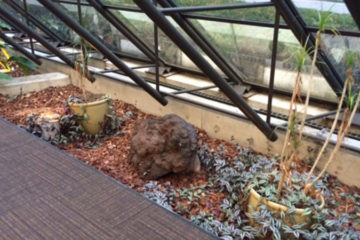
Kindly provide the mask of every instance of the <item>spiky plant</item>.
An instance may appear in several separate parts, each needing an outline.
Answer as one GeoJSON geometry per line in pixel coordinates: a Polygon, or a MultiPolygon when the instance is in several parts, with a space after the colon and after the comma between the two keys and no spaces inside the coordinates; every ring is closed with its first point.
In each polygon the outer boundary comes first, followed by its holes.
{"type": "Polygon", "coordinates": [[[311,51],[311,49],[307,47],[307,42],[306,40],[305,47],[301,47],[295,52],[294,56],[296,60],[297,64],[297,74],[295,84],[293,91],[289,108],[287,127],[284,143],[282,149],[280,160],[281,177],[278,186],[277,196],[280,197],[284,182],[287,178],[290,182],[290,170],[292,163],[297,157],[297,149],[299,145],[299,139],[297,131],[297,100],[301,101],[301,97],[302,73],[306,58],[311,51]]]}
{"type": "MultiPolygon", "coordinates": [[[[351,86],[354,81],[353,74],[353,66],[357,58],[357,57],[356,53],[351,52],[347,52],[347,74],[342,93],[338,103],[338,106],[336,114],[331,128],[327,138],[324,143],[319,152],[313,164],[305,183],[305,193],[310,188],[306,186],[309,184],[310,179],[324,152],[327,147],[334,132],[336,128],[339,118],[344,101],[346,94],[348,86],[349,84],[349,91],[350,95],[352,92],[352,88],[351,86]]],[[[350,106],[351,107],[353,105],[352,100],[355,98],[351,97],[348,97],[347,100],[346,106],[350,106]]]]}
{"type": "MultiPolygon", "coordinates": [[[[317,60],[320,44],[322,41],[321,34],[324,33],[328,24],[331,19],[332,14],[330,10],[329,11],[323,12],[318,12],[318,31],[316,32],[315,43],[312,62],[311,67],[310,76],[309,80],[306,94],[306,98],[304,106],[303,117],[300,125],[299,136],[300,141],[301,141],[307,115],[309,102],[310,98],[310,92],[312,88],[313,76],[314,78],[315,65],[317,60]]],[[[334,29],[333,32],[336,36],[338,34],[337,33],[334,29]]]]}

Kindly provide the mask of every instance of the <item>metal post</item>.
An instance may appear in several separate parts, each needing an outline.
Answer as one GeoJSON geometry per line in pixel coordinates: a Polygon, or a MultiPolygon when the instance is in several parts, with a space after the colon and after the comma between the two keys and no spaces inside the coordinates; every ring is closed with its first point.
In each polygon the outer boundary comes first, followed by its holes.
{"type": "MultiPolygon", "coordinates": [[[[43,24],[39,21],[33,16],[32,15],[28,15],[28,17],[31,23],[38,28],[48,36],[54,40],[62,42],[64,42],[64,40],[54,33],[43,24]]],[[[14,1],[10,0],[2,0],[11,7],[15,11],[25,17],[26,15],[26,13],[24,9],[14,1]]]]}
{"type": "Polygon", "coordinates": [[[17,43],[13,40],[7,36],[1,30],[0,33],[0,38],[4,40],[4,41],[10,45],[15,49],[37,64],[40,65],[41,65],[41,62],[37,57],[26,50],[19,44],[17,43]]]}
{"type": "MultiPolygon", "coordinates": [[[[30,28],[29,16],[27,10],[27,1],[25,0],[23,0],[24,9],[25,13],[26,23],[30,28]]],[[[32,53],[33,55],[34,53],[34,49],[33,40],[31,36],[29,36],[30,41],[30,45],[32,53]]]]}
{"type": "Polygon", "coordinates": [[[360,5],[359,1],[351,0],[344,0],[345,3],[348,9],[357,25],[360,30],[360,5]]]}
{"type": "Polygon", "coordinates": [[[106,19],[120,32],[130,41],[142,52],[147,56],[150,60],[155,61],[156,59],[155,53],[139,38],[125,25],[110,11],[98,0],[87,0],[90,5],[96,9],[98,13],[99,13],[106,19]]]}
{"type": "Polygon", "coordinates": [[[95,36],[82,27],[77,21],[72,18],[61,8],[56,4],[51,1],[45,0],[37,0],[42,4],[50,11],[72,29],[76,32],[102,54],[117,67],[127,75],[133,80],[141,87],[163,105],[167,105],[167,100],[158,92],[148,84],[145,80],[140,77],[134,72],[119,58],[108,48],[95,36]]]}
{"type": "MultiPolygon", "coordinates": [[[[293,3],[291,1],[281,0],[271,0],[274,2],[277,9],[288,25],[296,37],[303,46],[307,42],[307,47],[314,48],[315,44],[315,40],[313,36],[306,30],[305,24],[293,3]],[[306,39],[309,37],[309,40],[306,39]]],[[[320,49],[316,65],[319,70],[323,75],[333,90],[337,95],[341,95],[342,89],[344,84],[341,79],[338,73],[326,55],[320,49]]],[[[313,57],[313,51],[309,54],[313,57]]]]}
{"type": "Polygon", "coordinates": [[[1,6],[0,7],[0,18],[14,27],[19,28],[30,36],[37,40],[39,42],[46,48],[61,59],[67,64],[72,67],[74,67],[74,62],[62,53],[55,47],[49,43],[49,41],[44,38],[32,29],[24,24],[15,17],[11,15],[8,11],[1,6]]]}
{"type": "Polygon", "coordinates": [[[241,110],[270,140],[275,141],[277,138],[277,136],[267,123],[265,123],[261,118],[246,102],[220,75],[205,59],[195,48],[166,18],[149,0],[134,0],[135,3],[146,13],[148,17],[152,19],[158,26],[200,69],[204,72],[237,107],[241,109],[241,110]]]}
{"type": "MultiPolygon", "coordinates": [[[[216,64],[229,79],[233,82],[241,83],[245,75],[241,73],[239,74],[233,67],[229,65],[227,60],[222,56],[199,31],[194,25],[181,14],[177,13],[170,15],[177,23],[202,50],[205,54],[209,56],[212,61],[216,64]]],[[[164,8],[176,7],[177,5],[171,0],[158,0],[158,3],[164,8]]]]}
{"type": "Polygon", "coordinates": [[[275,68],[276,69],[277,50],[278,42],[279,29],[280,17],[278,10],[276,10],[275,19],[275,24],[273,38],[272,52],[271,65],[270,79],[269,83],[268,100],[267,113],[267,117],[266,121],[269,125],[271,122],[272,102],[274,90],[275,68]]]}
{"type": "MultiPolygon", "coordinates": [[[[159,91],[160,91],[160,84],[159,67],[159,51],[158,46],[159,48],[158,35],[158,28],[156,24],[154,22],[154,42],[155,58],[155,66],[156,84],[156,90],[159,91]]],[[[157,4],[157,0],[153,0],[154,5],[156,8],[157,4]]]]}

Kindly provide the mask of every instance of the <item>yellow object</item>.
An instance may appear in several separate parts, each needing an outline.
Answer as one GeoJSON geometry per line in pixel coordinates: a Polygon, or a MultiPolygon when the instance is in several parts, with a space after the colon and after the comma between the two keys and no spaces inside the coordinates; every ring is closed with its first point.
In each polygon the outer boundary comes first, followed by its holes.
{"type": "MultiPolygon", "coordinates": [[[[311,221],[311,214],[307,215],[303,215],[305,209],[301,209],[297,208],[295,212],[292,214],[287,214],[289,207],[270,201],[268,201],[264,198],[262,198],[261,203],[267,206],[268,210],[272,212],[280,214],[282,211],[286,217],[283,219],[283,223],[288,226],[292,226],[298,224],[309,224],[311,221]]],[[[260,202],[261,197],[255,190],[251,189],[250,192],[248,207],[248,213],[252,213],[256,211],[260,202]]],[[[325,201],[323,197],[321,197],[321,203],[320,208],[324,208],[325,201]]],[[[256,224],[252,218],[250,221],[252,225],[256,225],[256,224]]]]}
{"type": "MultiPolygon", "coordinates": [[[[2,68],[4,69],[0,69],[0,73],[10,73],[11,71],[11,69],[9,65],[5,62],[0,62],[0,66],[4,67],[2,68]]],[[[10,56],[6,50],[5,48],[1,48],[1,51],[7,60],[11,57],[10,56]]]]}
{"type": "Polygon", "coordinates": [[[106,114],[108,113],[109,105],[108,99],[103,99],[101,100],[100,100],[88,103],[69,103],[69,105],[71,109],[75,114],[84,115],[85,115],[86,112],[87,117],[81,123],[85,131],[86,132],[93,135],[100,133],[102,129],[102,124],[104,120],[106,114]]]}

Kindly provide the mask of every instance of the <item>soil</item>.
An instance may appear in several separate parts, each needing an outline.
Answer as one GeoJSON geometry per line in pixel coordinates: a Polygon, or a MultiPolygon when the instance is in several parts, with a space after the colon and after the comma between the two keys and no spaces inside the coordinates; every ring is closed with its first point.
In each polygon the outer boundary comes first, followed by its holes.
{"type": "MultiPolygon", "coordinates": [[[[129,159],[130,147],[130,142],[133,131],[138,121],[145,119],[154,118],[155,116],[143,113],[134,106],[118,100],[114,100],[113,103],[117,116],[122,116],[129,111],[133,113],[126,121],[122,129],[125,133],[122,135],[109,137],[102,140],[102,144],[97,149],[81,148],[81,144],[75,143],[68,144],[61,148],[73,155],[80,160],[88,164],[134,189],[143,193],[143,187],[147,182],[139,177],[135,170],[132,166],[129,159]]],[[[15,124],[26,126],[28,114],[37,113],[51,109],[60,114],[64,114],[66,101],[70,95],[77,97],[81,97],[82,91],[74,86],[70,85],[65,87],[52,87],[39,92],[35,92],[20,96],[10,102],[6,96],[0,95],[0,116],[15,124]]],[[[165,183],[169,181],[174,189],[189,188],[190,186],[197,187],[208,184],[208,174],[203,168],[199,173],[189,174],[170,174],[158,180],[159,183],[165,183]]],[[[190,217],[190,215],[197,214],[201,211],[210,212],[220,212],[220,205],[226,194],[221,192],[211,192],[211,190],[204,196],[200,197],[199,204],[192,204],[188,205],[190,213],[184,213],[185,217],[190,217]]],[[[352,213],[357,210],[354,203],[340,193],[355,193],[360,194],[360,189],[338,184],[335,177],[330,177],[334,187],[330,190],[335,193],[335,199],[327,199],[327,201],[336,200],[342,203],[336,210],[340,213],[352,213]]],[[[210,138],[205,131],[196,128],[199,138],[199,145],[205,143],[210,147],[211,151],[221,151],[219,145],[224,146],[227,157],[231,158],[235,157],[238,153],[235,145],[231,143],[218,139],[210,138]]],[[[186,201],[180,201],[181,206],[187,205],[186,201]]],[[[307,171],[304,165],[302,171],[307,171]]],[[[225,216],[218,216],[219,220],[225,216]]]]}

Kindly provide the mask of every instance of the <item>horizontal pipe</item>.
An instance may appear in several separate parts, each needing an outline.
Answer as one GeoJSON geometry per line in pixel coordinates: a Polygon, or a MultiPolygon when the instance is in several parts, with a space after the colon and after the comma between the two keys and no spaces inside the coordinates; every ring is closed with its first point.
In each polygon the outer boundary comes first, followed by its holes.
{"type": "Polygon", "coordinates": [[[269,140],[274,141],[277,139],[277,136],[273,130],[269,125],[265,123],[262,119],[230,85],[221,77],[219,73],[215,70],[195,48],[167,19],[152,3],[151,1],[145,0],[133,0],[154,22],[197,66],[201,69],[238,108],[257,126],[260,131],[262,131],[269,140]]]}
{"type": "Polygon", "coordinates": [[[28,51],[23,48],[23,47],[7,36],[0,30],[0,38],[10,45],[15,49],[24,55],[32,61],[38,65],[40,65],[42,64],[40,60],[34,55],[28,51]]]}
{"type": "Polygon", "coordinates": [[[163,105],[167,105],[167,100],[158,92],[153,88],[143,79],[134,72],[119,58],[108,48],[97,38],[91,33],[81,26],[80,23],[75,20],[66,13],[60,6],[56,4],[51,1],[43,0],[37,0],[44,6],[67,25],[83,38],[89,43],[117,67],[127,75],[160,103],[163,105]]]}
{"type": "Polygon", "coordinates": [[[257,3],[250,3],[230,4],[215,5],[205,6],[197,6],[181,7],[177,7],[163,8],[159,9],[162,13],[166,14],[173,13],[196,12],[203,11],[210,11],[223,10],[240,9],[244,9],[262,7],[266,7],[273,6],[273,3],[269,2],[261,2],[257,3]]]}
{"type": "Polygon", "coordinates": [[[74,62],[67,57],[62,53],[55,47],[46,39],[44,38],[32,29],[23,23],[5,9],[0,5],[0,16],[4,21],[17,28],[19,28],[29,36],[34,38],[35,39],[39,42],[46,48],[61,59],[67,64],[72,67],[74,67],[74,62]]]}

